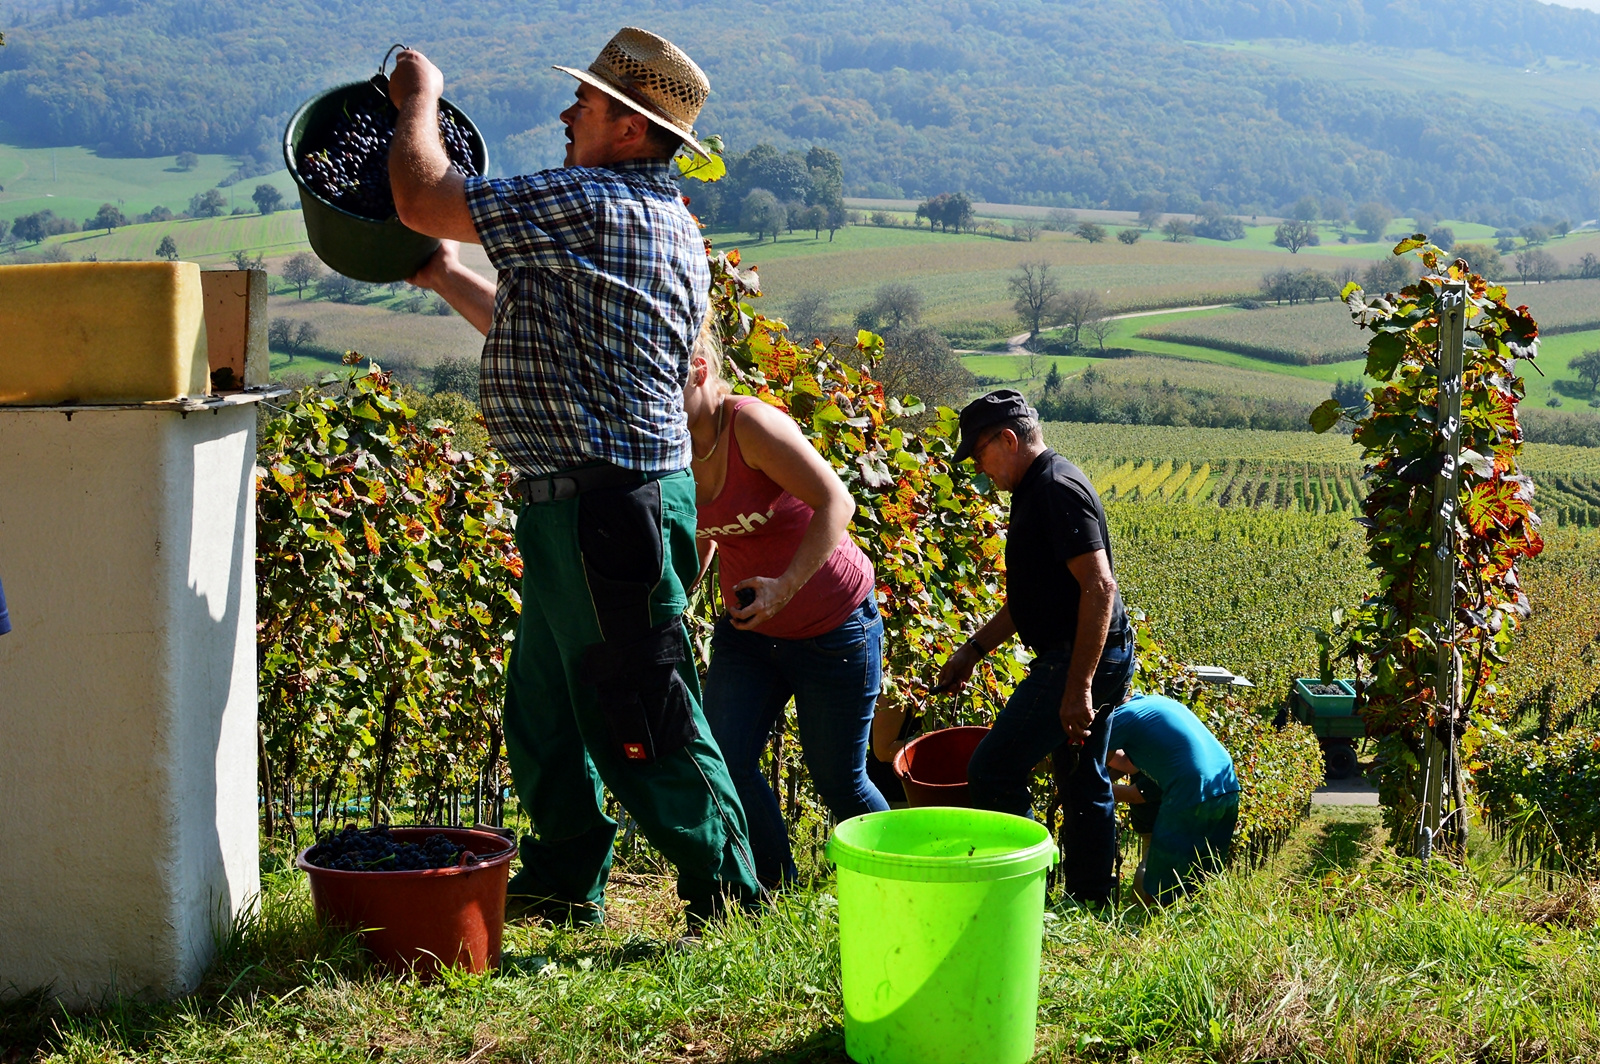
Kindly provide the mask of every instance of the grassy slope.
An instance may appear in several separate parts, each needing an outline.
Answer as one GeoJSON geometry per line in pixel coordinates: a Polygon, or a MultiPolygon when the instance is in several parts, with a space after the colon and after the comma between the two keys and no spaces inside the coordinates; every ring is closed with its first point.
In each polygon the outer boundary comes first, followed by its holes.
{"type": "MultiPolygon", "coordinates": [[[[116,204],[130,217],[162,204],[176,213],[185,210],[192,196],[214,186],[234,170],[238,162],[223,155],[203,155],[194,171],[178,171],[171,156],[141,159],[99,156],[90,149],[75,147],[26,149],[0,144],[0,216],[8,219],[46,209],[81,223],[106,202],[116,204]]],[[[246,179],[219,191],[233,199],[231,205],[255,209],[249,197],[258,183],[271,184],[282,192],[286,204],[299,198],[286,169],[274,173],[246,179]]]]}
{"type": "MultiPolygon", "coordinates": [[[[1038,1060],[1438,1060],[1585,1059],[1600,1051],[1600,967],[1592,895],[1581,884],[1548,889],[1508,868],[1480,832],[1469,869],[1423,877],[1379,853],[1376,810],[1336,806],[1313,811],[1278,854],[1259,869],[1232,871],[1196,898],[1155,914],[1129,908],[1101,917],[1065,906],[1047,912],[1040,982],[1038,1060]]],[[[503,970],[482,976],[450,975],[428,984],[366,972],[348,946],[314,929],[302,879],[271,878],[262,916],[234,936],[199,991],[171,1005],[118,1002],[99,1012],[67,1017],[27,1002],[0,1010],[0,1040],[21,1047],[22,1059],[69,1061],[475,1060],[652,1061],[720,1060],[814,1062],[843,1061],[837,910],[829,881],[787,893],[758,925],[735,921],[687,951],[669,946],[678,922],[669,879],[628,870],[613,876],[612,928],[574,933],[526,924],[509,929],[503,970]]]]}

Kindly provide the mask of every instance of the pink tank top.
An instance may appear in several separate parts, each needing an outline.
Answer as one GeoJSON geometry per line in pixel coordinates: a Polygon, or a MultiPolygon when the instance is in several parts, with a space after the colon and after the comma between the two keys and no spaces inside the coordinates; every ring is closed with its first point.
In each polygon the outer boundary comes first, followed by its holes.
{"type": "MultiPolygon", "coordinates": [[[[742,460],[734,425],[740,408],[759,399],[747,396],[735,402],[728,429],[727,476],[718,496],[698,508],[697,537],[715,540],[720,554],[720,586],[725,603],[734,603],[733,587],[751,576],[777,578],[787,569],[814,514],[813,508],[784,490],[764,473],[748,467],[742,460]]],[[[846,533],[825,562],[783,609],[754,631],[774,638],[810,639],[835,629],[858,608],[873,586],[874,572],[870,561],[846,533]]]]}

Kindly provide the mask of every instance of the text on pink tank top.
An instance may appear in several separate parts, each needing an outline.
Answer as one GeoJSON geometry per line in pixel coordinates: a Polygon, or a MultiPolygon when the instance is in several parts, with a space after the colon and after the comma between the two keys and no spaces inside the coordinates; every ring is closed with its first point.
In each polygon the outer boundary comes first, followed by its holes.
{"type": "MultiPolygon", "coordinates": [[[[769,476],[744,464],[734,428],[738,410],[759,399],[745,397],[735,402],[727,431],[727,472],[723,487],[715,498],[697,508],[697,538],[711,538],[718,544],[721,593],[725,603],[734,603],[733,587],[752,576],[777,578],[787,569],[813,516],[813,508],[778,486],[769,476]]],[[[810,639],[837,628],[863,602],[875,579],[871,562],[846,533],[830,556],[781,611],[754,630],[773,638],[810,639]]]]}

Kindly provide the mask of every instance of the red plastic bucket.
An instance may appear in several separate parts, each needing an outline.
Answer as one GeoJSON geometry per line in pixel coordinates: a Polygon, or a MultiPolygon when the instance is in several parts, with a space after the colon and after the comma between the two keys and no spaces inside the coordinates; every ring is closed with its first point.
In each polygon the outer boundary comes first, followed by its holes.
{"type": "Polygon", "coordinates": [[[432,827],[391,828],[396,839],[418,843],[437,833],[484,859],[479,863],[447,868],[389,872],[341,871],[310,865],[303,850],[296,859],[297,866],[308,874],[315,911],[322,920],[360,931],[363,945],[383,964],[395,971],[414,971],[427,978],[442,967],[460,967],[476,973],[499,965],[509,867],[516,845],[500,834],[481,830],[432,827]]]}
{"type": "Polygon", "coordinates": [[[894,768],[904,787],[909,807],[947,806],[965,807],[969,805],[967,767],[973,752],[990,730],[986,727],[965,726],[948,728],[927,733],[906,744],[895,757],[894,768]]]}

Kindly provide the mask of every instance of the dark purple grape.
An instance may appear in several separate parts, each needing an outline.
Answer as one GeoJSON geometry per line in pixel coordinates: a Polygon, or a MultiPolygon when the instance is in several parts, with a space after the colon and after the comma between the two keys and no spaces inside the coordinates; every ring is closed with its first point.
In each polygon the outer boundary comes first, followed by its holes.
{"type": "MultiPolygon", "coordinates": [[[[298,163],[304,185],[326,201],[352,213],[377,220],[391,220],[396,214],[388,177],[388,153],[394,135],[395,109],[375,97],[370,105],[355,99],[346,102],[345,111],[332,126],[301,142],[298,163]]],[[[441,107],[439,117],[440,140],[454,167],[469,177],[477,174],[468,133],[454,115],[441,107]]]]}
{"type": "MultiPolygon", "coordinates": [[[[430,835],[420,844],[396,839],[385,825],[363,830],[350,823],[342,831],[325,833],[307,853],[307,861],[318,867],[347,871],[393,871],[434,869],[454,866],[460,863],[464,849],[442,834],[430,835]]],[[[467,863],[475,861],[475,855],[467,852],[467,863]]]]}

